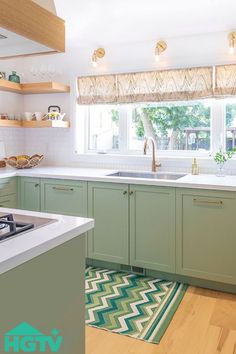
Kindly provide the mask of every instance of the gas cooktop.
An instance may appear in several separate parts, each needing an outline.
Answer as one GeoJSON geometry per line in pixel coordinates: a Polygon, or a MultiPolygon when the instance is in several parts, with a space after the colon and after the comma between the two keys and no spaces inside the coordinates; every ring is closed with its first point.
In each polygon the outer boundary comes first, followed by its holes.
{"type": "Polygon", "coordinates": [[[44,226],[45,225],[52,222],[54,222],[57,220],[52,219],[37,217],[30,216],[25,214],[26,215],[16,214],[6,214],[0,213],[0,242],[4,240],[6,240],[14,236],[16,236],[32,229],[44,226]]]}

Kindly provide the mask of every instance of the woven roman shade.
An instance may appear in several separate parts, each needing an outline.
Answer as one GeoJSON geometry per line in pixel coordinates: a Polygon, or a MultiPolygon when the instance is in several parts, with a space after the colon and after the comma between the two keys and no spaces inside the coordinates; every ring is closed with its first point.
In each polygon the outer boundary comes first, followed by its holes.
{"type": "Polygon", "coordinates": [[[216,97],[232,96],[236,96],[236,66],[235,64],[233,65],[228,65],[216,66],[215,71],[215,88],[214,93],[216,97]]]}
{"type": "Polygon", "coordinates": [[[78,103],[86,105],[94,104],[98,104],[117,103],[117,94],[116,75],[104,75],[102,76],[95,76],[79,77],[77,81],[78,89],[78,103]]]}
{"type": "Polygon", "coordinates": [[[124,74],[117,75],[118,95],[118,103],[144,102],[172,101],[183,100],[190,100],[211,97],[213,92],[212,81],[212,67],[205,67],[203,68],[196,68],[160,71],[124,74]]]}
{"type": "Polygon", "coordinates": [[[188,100],[213,97],[213,81],[212,77],[213,67],[201,67],[199,68],[193,68],[170,70],[148,72],[132,73],[112,75],[81,77],[78,78],[78,102],[81,104],[93,104],[116,103],[150,102],[188,100]]]}

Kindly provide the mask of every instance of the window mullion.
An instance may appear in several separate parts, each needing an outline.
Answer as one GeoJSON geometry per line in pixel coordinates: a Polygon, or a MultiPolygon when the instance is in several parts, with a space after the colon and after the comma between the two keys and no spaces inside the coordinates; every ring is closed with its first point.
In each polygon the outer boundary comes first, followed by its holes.
{"type": "Polygon", "coordinates": [[[120,149],[119,149],[121,153],[126,153],[127,151],[127,129],[128,131],[127,122],[127,106],[125,105],[120,105],[119,108],[119,133],[120,149]]]}
{"type": "Polygon", "coordinates": [[[225,129],[225,105],[223,100],[214,100],[212,106],[212,154],[214,154],[221,148],[225,149],[225,133],[224,135],[225,129]]]}

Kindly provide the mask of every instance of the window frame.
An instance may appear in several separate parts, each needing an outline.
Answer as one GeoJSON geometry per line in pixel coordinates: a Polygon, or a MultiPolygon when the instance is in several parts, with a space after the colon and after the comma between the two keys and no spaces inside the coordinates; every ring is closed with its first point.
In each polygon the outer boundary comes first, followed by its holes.
{"type": "MultiPolygon", "coordinates": [[[[221,148],[226,149],[226,136],[225,131],[226,125],[226,121],[225,117],[226,113],[226,104],[231,101],[236,101],[236,97],[233,99],[217,99],[213,98],[209,100],[211,104],[211,136],[210,151],[186,150],[158,150],[158,156],[163,158],[168,157],[189,157],[210,158],[221,148]]],[[[106,153],[100,153],[97,151],[88,149],[88,144],[89,140],[88,135],[89,129],[88,125],[89,119],[89,106],[83,106],[83,114],[80,115],[80,120],[82,124],[77,126],[83,127],[84,136],[80,143],[77,140],[77,134],[75,134],[76,146],[76,154],[92,155],[125,156],[142,156],[143,152],[142,150],[128,150],[128,142],[129,120],[126,118],[127,114],[125,108],[130,104],[122,105],[120,104],[116,106],[119,108],[119,149],[115,150],[107,150],[106,153]]],[[[188,101],[191,102],[203,101],[198,99],[197,101],[188,101]]],[[[181,104],[180,100],[175,102],[181,104]]],[[[162,102],[163,105],[169,102],[162,102]]]]}

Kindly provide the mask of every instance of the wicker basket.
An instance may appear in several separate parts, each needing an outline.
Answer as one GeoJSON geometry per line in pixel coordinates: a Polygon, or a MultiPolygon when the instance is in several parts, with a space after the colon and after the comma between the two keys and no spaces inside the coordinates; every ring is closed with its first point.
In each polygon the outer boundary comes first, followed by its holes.
{"type": "Polygon", "coordinates": [[[32,156],[31,157],[27,155],[12,156],[8,158],[5,158],[6,164],[10,166],[18,169],[31,168],[37,166],[43,159],[44,157],[45,156],[36,154],[32,156]]]}

